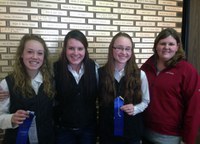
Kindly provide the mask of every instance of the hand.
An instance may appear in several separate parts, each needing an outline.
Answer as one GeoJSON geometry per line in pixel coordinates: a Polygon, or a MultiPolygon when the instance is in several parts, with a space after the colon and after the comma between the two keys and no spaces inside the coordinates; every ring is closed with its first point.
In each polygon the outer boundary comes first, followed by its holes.
{"type": "Polygon", "coordinates": [[[132,116],[134,111],[134,107],[133,104],[125,104],[127,105],[123,105],[120,109],[125,112],[129,115],[132,116]]]}
{"type": "Polygon", "coordinates": [[[5,91],[0,88],[0,101],[2,101],[9,97],[10,96],[8,91],[5,91]]]}
{"type": "Polygon", "coordinates": [[[21,110],[17,110],[13,115],[11,119],[11,121],[14,125],[18,125],[23,123],[24,120],[29,117],[29,113],[27,111],[21,110]]]}

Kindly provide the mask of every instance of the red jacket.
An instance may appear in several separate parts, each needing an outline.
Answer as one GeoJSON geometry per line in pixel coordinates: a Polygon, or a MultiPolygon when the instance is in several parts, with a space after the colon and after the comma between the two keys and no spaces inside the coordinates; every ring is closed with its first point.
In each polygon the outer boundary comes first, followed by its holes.
{"type": "Polygon", "coordinates": [[[150,96],[150,103],[148,107],[145,112],[145,123],[148,128],[152,130],[161,134],[170,135],[182,136],[183,140],[186,144],[195,144],[195,139],[197,135],[198,130],[200,121],[200,78],[195,68],[190,64],[184,60],[177,63],[176,66],[170,68],[166,68],[157,75],[155,65],[154,58],[153,56],[142,65],[141,69],[145,71],[149,82],[150,96]]]}

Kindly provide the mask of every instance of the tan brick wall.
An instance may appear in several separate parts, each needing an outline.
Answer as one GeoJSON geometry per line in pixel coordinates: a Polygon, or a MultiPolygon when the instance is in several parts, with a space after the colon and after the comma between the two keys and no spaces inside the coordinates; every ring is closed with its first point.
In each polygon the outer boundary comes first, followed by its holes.
{"type": "MultiPolygon", "coordinates": [[[[45,40],[51,53],[51,59],[55,60],[58,56],[61,50],[63,40],[68,31],[72,29],[79,29],[87,36],[89,43],[89,49],[90,57],[96,60],[101,65],[105,63],[107,56],[108,46],[111,39],[118,31],[123,31],[128,33],[132,37],[135,44],[135,53],[139,67],[148,58],[152,55],[152,49],[154,38],[161,29],[168,27],[173,27],[177,29],[177,31],[181,32],[182,12],[182,0],[108,0],[110,1],[102,0],[0,0],[0,79],[5,77],[12,69],[13,60],[19,40],[25,34],[31,33],[38,34],[45,40]]],[[[0,133],[0,139],[2,136],[0,133]]]]}

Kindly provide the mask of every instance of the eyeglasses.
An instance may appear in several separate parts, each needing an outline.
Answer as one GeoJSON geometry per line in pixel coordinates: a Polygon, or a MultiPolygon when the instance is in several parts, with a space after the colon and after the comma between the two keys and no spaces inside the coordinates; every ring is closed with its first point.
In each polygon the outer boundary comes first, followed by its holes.
{"type": "Polygon", "coordinates": [[[115,47],[114,45],[113,47],[117,52],[121,52],[125,50],[126,52],[130,52],[132,48],[131,47],[127,47],[117,46],[115,47]]]}

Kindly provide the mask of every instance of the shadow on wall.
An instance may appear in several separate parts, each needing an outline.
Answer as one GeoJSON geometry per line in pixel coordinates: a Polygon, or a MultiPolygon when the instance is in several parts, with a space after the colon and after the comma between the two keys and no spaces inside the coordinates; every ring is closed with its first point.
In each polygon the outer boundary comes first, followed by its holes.
{"type": "Polygon", "coordinates": [[[4,133],[4,131],[0,129],[0,144],[2,144],[4,133]]]}
{"type": "Polygon", "coordinates": [[[199,131],[196,141],[196,144],[200,144],[200,128],[199,131]]]}

